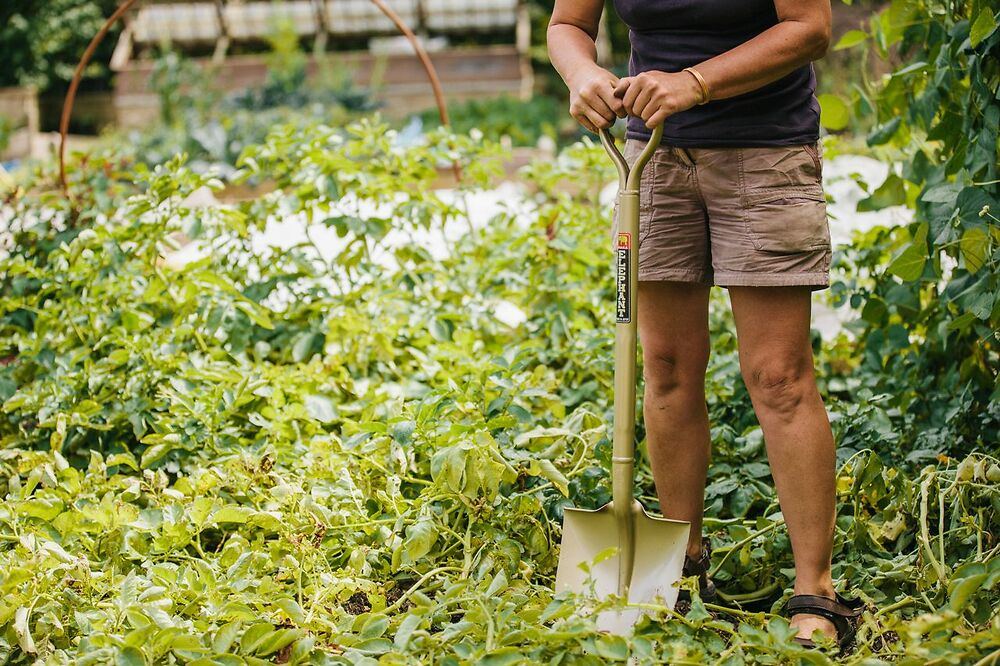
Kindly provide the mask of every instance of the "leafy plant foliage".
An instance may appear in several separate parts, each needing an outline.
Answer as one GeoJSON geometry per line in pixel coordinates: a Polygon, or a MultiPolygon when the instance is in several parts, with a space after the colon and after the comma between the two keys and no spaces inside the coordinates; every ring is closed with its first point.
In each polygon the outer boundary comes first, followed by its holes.
{"type": "MultiPolygon", "coordinates": [[[[821,381],[839,444],[835,579],[867,603],[853,653],[803,650],[777,611],[792,584],[791,552],[724,308],[712,309],[713,356],[707,383],[713,442],[705,525],[714,547],[712,568],[725,604],[694,603],[685,615],[654,606],[629,641],[596,632],[593,617],[602,606],[552,592],[564,506],[598,507],[609,499],[612,291],[607,248],[609,211],[595,194],[614,177],[603,149],[586,140],[523,172],[534,187],[524,211],[511,204],[474,229],[469,195],[493,185],[502,153],[495,144],[437,131],[424,144],[400,149],[377,118],[339,127],[293,124],[274,126],[261,142],[241,148],[236,171],[220,178],[192,169],[182,156],[147,169],[110,150],[71,165],[72,203],[52,193],[51,173],[7,196],[1,213],[9,233],[0,272],[0,660],[6,663],[487,663],[798,663],[992,663],[1000,654],[1000,462],[996,457],[996,55],[1000,38],[989,2],[956,6],[896,0],[855,43],[884,51],[897,43],[908,59],[891,78],[857,90],[853,109],[879,113],[872,144],[894,144],[914,157],[863,204],[872,208],[904,201],[917,209],[910,229],[869,231],[838,258],[842,280],[830,291],[860,314],[859,336],[816,342],[821,381]],[[294,222],[323,225],[336,239],[263,248],[255,239],[270,225],[294,222]],[[440,167],[459,160],[465,183],[451,194],[432,189],[440,167]],[[195,190],[240,190],[241,200],[195,207],[195,190]],[[182,266],[172,253],[181,234],[199,244],[202,253],[182,266]],[[437,257],[420,240],[441,233],[452,251],[437,257]],[[524,318],[500,316],[513,306],[524,318]]],[[[641,445],[636,475],[641,502],[658,509],[641,445]]]]}
{"type": "Polygon", "coordinates": [[[893,172],[858,208],[873,210],[904,203],[915,208],[914,222],[906,228],[874,230],[859,242],[859,252],[843,259],[851,276],[839,294],[860,310],[864,322],[862,376],[872,395],[884,395],[881,406],[904,415],[900,439],[912,460],[931,460],[943,446],[954,452],[970,451],[981,445],[997,446],[996,433],[1000,431],[1000,357],[996,343],[1000,322],[1000,173],[998,166],[998,129],[1000,122],[1000,33],[995,3],[978,1],[954,3],[896,0],[871,20],[870,32],[854,31],[844,36],[847,47],[872,49],[885,58],[894,50],[906,55],[906,61],[886,79],[857,86],[852,99],[856,114],[876,116],[876,125],[867,139],[870,146],[898,148],[906,157],[901,170],[893,172]]]}
{"type": "MultiPolygon", "coordinates": [[[[5,0],[0,7],[0,59],[4,64],[0,77],[0,86],[36,86],[43,92],[59,91],[69,83],[78,62],[91,39],[117,7],[117,0],[5,0]]],[[[110,83],[111,73],[106,64],[110,59],[120,27],[116,26],[95,54],[94,62],[85,73],[83,83],[106,88],[110,83]]]]}
{"type": "MultiPolygon", "coordinates": [[[[398,150],[387,127],[367,119],[346,128],[282,126],[244,153],[232,181],[270,182],[271,190],[242,202],[191,208],[189,194],[225,183],[190,171],[181,157],[149,171],[97,156],[71,172],[75,202],[21,191],[8,198],[14,244],[3,262],[0,502],[0,653],[7,662],[48,661],[374,663],[604,663],[634,656],[641,662],[831,661],[792,643],[786,621],[763,610],[741,610],[738,604],[789,588],[790,551],[724,314],[713,311],[715,350],[709,388],[716,451],[710,480],[707,528],[715,544],[714,573],[730,604],[695,604],[686,616],[655,607],[630,642],[594,631],[594,605],[551,593],[563,506],[599,506],[608,500],[612,290],[605,252],[608,212],[594,194],[613,176],[602,148],[586,141],[526,170],[537,189],[526,212],[500,211],[485,228],[459,236],[444,259],[405,239],[469,221],[464,196],[493,182],[500,153],[494,145],[438,131],[422,146],[398,150]],[[335,251],[312,242],[283,248],[254,247],[251,232],[290,217],[327,225],[342,241],[335,251]],[[466,184],[451,198],[432,190],[438,167],[457,157],[465,168],[466,184]],[[166,258],[178,232],[203,244],[203,256],[180,268],[166,258]],[[525,316],[520,324],[498,318],[500,303],[514,304],[525,316]]],[[[882,463],[901,442],[881,435],[906,421],[861,400],[864,384],[831,401],[843,455],[835,575],[869,602],[854,662],[966,660],[1000,649],[995,630],[1000,545],[991,529],[1000,510],[998,461],[981,453],[920,468],[882,463]]],[[[655,508],[648,465],[640,460],[638,476],[643,501],[655,508]]],[[[824,363],[840,368],[854,351],[837,347],[821,352],[824,363]]]]}

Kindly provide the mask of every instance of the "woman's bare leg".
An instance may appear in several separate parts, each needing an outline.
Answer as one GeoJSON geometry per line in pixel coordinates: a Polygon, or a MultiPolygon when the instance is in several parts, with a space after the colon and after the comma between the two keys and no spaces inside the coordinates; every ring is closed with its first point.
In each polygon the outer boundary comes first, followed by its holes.
{"type": "MultiPolygon", "coordinates": [[[[831,573],[831,562],[835,515],[835,447],[828,417],[816,386],[810,337],[811,292],[808,287],[733,287],[729,289],[738,336],[741,370],[763,432],[772,473],[792,545],[796,574],[794,593],[834,597],[831,573]]],[[[828,620],[809,614],[799,614],[791,620],[801,636],[809,638],[816,628],[832,637],[837,633],[828,620]]]]}
{"type": "Polygon", "coordinates": [[[638,312],[639,334],[643,349],[644,417],[650,461],[659,500],[665,517],[691,522],[691,535],[687,550],[690,556],[700,556],[705,480],[710,454],[710,438],[704,387],[709,351],[708,315],[709,286],[660,281],[641,281],[639,285],[638,312]]]}

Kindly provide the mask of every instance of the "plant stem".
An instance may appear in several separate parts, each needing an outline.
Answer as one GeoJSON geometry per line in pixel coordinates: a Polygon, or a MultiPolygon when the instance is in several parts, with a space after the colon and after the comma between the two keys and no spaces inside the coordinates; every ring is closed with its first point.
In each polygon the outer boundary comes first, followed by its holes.
{"type": "Polygon", "coordinates": [[[776,591],[780,586],[779,581],[773,581],[772,583],[758,590],[742,594],[730,595],[726,594],[721,591],[717,592],[718,596],[725,601],[731,603],[745,603],[765,599],[776,591]]]}
{"type": "Polygon", "coordinates": [[[879,617],[885,614],[887,614],[908,606],[913,604],[916,600],[912,597],[908,596],[885,607],[880,609],[875,613],[875,617],[879,617]]]}
{"type": "Polygon", "coordinates": [[[707,609],[722,613],[749,619],[754,618],[762,618],[769,614],[758,612],[743,611],[735,608],[728,607],[706,602],[704,605],[707,609]]]}
{"type": "Polygon", "coordinates": [[[461,572],[462,568],[454,566],[443,566],[431,570],[426,573],[395,602],[383,611],[386,615],[395,611],[432,576],[449,571],[461,572]]]}
{"type": "MultiPolygon", "coordinates": [[[[784,518],[774,522],[766,527],[751,534],[745,538],[731,546],[725,547],[726,552],[722,559],[709,571],[709,577],[714,576],[722,567],[732,553],[738,550],[754,539],[767,533],[784,524],[784,518]]],[[[724,549],[720,548],[716,552],[724,549]]]]}
{"type": "Polygon", "coordinates": [[[930,541],[929,531],[927,523],[928,515],[928,492],[929,486],[934,478],[935,474],[932,470],[921,482],[920,519],[920,540],[925,554],[929,562],[934,569],[938,578],[938,582],[944,582],[946,576],[942,565],[938,561],[935,556],[930,541]]]}
{"type": "Polygon", "coordinates": [[[973,666],[986,666],[996,664],[999,659],[1000,661],[1000,649],[998,649],[976,662],[973,666]]]}

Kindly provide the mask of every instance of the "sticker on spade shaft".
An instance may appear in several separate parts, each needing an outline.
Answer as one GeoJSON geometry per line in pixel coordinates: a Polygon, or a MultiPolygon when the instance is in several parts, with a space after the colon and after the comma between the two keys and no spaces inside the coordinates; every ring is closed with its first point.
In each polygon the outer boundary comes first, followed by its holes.
{"type": "Polygon", "coordinates": [[[616,323],[629,323],[631,319],[631,298],[629,280],[629,276],[631,248],[631,235],[626,232],[617,233],[616,251],[616,323]]]}

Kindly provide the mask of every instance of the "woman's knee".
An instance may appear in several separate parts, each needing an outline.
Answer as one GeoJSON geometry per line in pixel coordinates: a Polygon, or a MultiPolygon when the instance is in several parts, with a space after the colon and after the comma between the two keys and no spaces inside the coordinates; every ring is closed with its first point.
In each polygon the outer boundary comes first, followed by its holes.
{"type": "Polygon", "coordinates": [[[668,347],[655,347],[643,351],[643,375],[647,388],[654,397],[671,395],[680,392],[704,394],[705,371],[707,366],[707,352],[694,351],[668,347]]]}
{"type": "Polygon", "coordinates": [[[815,378],[810,358],[771,356],[742,361],[741,368],[743,378],[756,408],[770,416],[776,416],[785,420],[790,419],[795,413],[801,403],[816,391],[815,378]]]}

